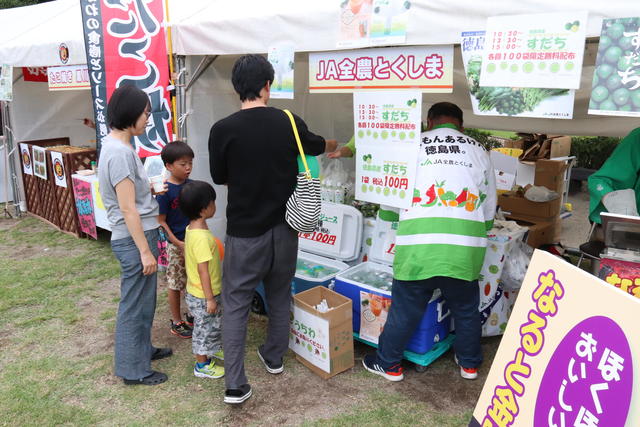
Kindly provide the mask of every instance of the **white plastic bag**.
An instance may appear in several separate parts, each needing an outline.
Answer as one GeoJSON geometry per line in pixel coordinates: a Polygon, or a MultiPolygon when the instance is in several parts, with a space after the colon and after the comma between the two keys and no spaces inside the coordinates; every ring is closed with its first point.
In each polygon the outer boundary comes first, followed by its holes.
{"type": "Polygon", "coordinates": [[[505,262],[501,277],[501,282],[504,289],[514,291],[520,289],[530,262],[533,251],[533,249],[521,240],[512,242],[508,256],[505,262]]]}
{"type": "Polygon", "coordinates": [[[636,205],[636,197],[633,189],[627,189],[623,190],[619,190],[610,192],[603,197],[602,202],[608,212],[618,214],[634,216],[639,216],[636,205]]]}
{"type": "Polygon", "coordinates": [[[535,202],[544,202],[556,199],[560,196],[557,192],[549,190],[548,188],[541,186],[532,186],[525,191],[524,196],[526,199],[535,202]]]}

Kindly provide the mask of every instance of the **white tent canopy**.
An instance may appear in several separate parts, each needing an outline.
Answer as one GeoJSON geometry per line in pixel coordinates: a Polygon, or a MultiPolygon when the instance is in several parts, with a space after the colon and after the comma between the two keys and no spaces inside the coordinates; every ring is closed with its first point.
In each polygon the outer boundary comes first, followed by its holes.
{"type": "MultiPolygon", "coordinates": [[[[174,33],[174,52],[181,55],[199,55],[263,53],[273,44],[283,41],[295,42],[296,51],[301,52],[336,50],[338,39],[339,7],[341,0],[306,1],[294,0],[240,0],[232,3],[227,0],[197,0],[183,1],[175,0],[170,3],[170,20],[174,33]]],[[[456,0],[411,0],[406,45],[430,45],[459,43],[461,32],[481,30],[485,28],[487,18],[491,16],[544,13],[562,11],[589,11],[588,37],[599,37],[602,19],[635,16],[640,16],[640,3],[633,0],[518,0],[456,0]]]]}
{"type": "Polygon", "coordinates": [[[0,10],[0,64],[6,64],[16,66],[33,67],[63,65],[59,58],[58,51],[60,44],[65,43],[69,50],[69,57],[68,64],[86,64],[86,57],[84,43],[81,12],[79,0],[58,0],[51,2],[30,6],[0,10]]]}

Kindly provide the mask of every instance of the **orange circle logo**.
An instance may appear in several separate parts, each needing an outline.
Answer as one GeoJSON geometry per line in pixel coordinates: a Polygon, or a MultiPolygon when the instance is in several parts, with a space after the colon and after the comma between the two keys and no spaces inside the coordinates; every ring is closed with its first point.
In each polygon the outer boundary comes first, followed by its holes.
{"type": "Polygon", "coordinates": [[[28,150],[24,149],[23,152],[22,157],[23,155],[23,163],[26,167],[30,167],[31,161],[30,156],[28,150]]]}
{"type": "Polygon", "coordinates": [[[55,159],[53,168],[55,174],[58,179],[62,179],[64,176],[64,168],[62,164],[59,159],[55,159]]]}

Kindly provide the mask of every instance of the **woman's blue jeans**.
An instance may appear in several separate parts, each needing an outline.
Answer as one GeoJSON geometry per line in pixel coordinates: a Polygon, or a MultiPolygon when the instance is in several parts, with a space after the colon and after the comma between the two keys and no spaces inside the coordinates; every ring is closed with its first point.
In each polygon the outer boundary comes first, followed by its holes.
{"type": "MultiPolygon", "coordinates": [[[[151,330],[156,306],[157,284],[156,272],[148,276],[143,275],[143,268],[139,251],[131,237],[111,241],[112,249],[121,266],[121,297],[118,310],[115,335],[115,375],[127,379],[133,380],[143,378],[151,374],[151,356],[155,349],[151,343],[151,330]]],[[[145,237],[154,256],[158,258],[158,229],[153,229],[145,232],[145,237]]]]}

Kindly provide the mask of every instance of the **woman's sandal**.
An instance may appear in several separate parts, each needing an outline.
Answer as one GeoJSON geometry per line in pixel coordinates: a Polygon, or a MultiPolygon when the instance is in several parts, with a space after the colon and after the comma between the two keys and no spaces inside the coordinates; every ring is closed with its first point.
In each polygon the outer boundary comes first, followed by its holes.
{"type": "Polygon", "coordinates": [[[151,372],[153,373],[145,377],[137,380],[123,379],[125,385],[158,385],[163,383],[168,380],[168,376],[166,374],[156,371],[151,372]]]}

